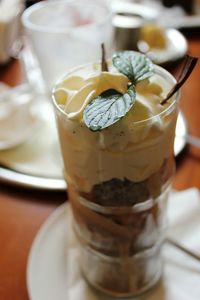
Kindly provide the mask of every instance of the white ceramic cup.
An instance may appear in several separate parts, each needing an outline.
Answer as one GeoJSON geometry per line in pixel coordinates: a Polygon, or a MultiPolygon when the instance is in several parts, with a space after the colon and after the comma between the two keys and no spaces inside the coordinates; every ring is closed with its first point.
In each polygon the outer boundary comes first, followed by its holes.
{"type": "Polygon", "coordinates": [[[105,0],[82,0],[74,1],[70,0],[60,1],[51,1],[50,0],[40,2],[26,9],[22,16],[22,22],[29,39],[31,46],[40,66],[44,81],[49,91],[50,91],[57,78],[73,67],[88,62],[100,60],[101,56],[101,43],[105,43],[106,52],[108,57],[112,55],[113,40],[112,11],[105,0]]]}

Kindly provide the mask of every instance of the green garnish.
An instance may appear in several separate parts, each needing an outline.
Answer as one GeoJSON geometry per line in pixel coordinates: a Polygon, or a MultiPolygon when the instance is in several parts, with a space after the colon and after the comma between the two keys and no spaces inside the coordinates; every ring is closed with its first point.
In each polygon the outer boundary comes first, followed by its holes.
{"type": "Polygon", "coordinates": [[[135,89],[133,85],[129,87],[129,88],[125,94],[120,93],[115,90],[108,90],[103,93],[90,102],[87,106],[84,111],[84,119],[85,123],[90,130],[94,131],[98,131],[103,129],[115,123],[121,119],[130,109],[133,105],[135,101],[135,89]]]}
{"type": "Polygon", "coordinates": [[[132,84],[136,85],[138,82],[146,79],[150,77],[154,74],[153,70],[154,70],[153,64],[149,58],[143,54],[131,51],[123,51],[125,52],[120,52],[113,55],[112,61],[114,66],[116,67],[118,71],[128,77],[132,83],[132,84]]]}
{"type": "Polygon", "coordinates": [[[126,93],[122,94],[112,88],[104,92],[89,103],[84,110],[83,115],[84,120],[87,127],[92,131],[99,131],[110,126],[114,124],[124,117],[135,103],[136,95],[135,87],[137,83],[148,78],[154,74],[153,69],[153,64],[149,58],[142,54],[136,52],[130,51],[125,51],[114,54],[112,59],[113,65],[117,68],[119,72],[123,74],[129,78],[130,82],[126,93]]]}

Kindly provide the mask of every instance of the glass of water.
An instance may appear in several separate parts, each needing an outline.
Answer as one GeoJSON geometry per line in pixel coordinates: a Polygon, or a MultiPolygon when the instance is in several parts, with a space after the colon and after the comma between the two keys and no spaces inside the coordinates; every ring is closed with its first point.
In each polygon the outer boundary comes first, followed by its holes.
{"type": "Polygon", "coordinates": [[[104,42],[108,58],[112,54],[113,40],[112,12],[105,0],[101,0],[55,1],[48,0],[37,3],[26,9],[22,17],[22,21],[31,47],[40,67],[43,79],[48,91],[50,91],[55,80],[68,70],[77,65],[92,61],[100,60],[101,54],[101,49],[100,44],[104,42]]]}

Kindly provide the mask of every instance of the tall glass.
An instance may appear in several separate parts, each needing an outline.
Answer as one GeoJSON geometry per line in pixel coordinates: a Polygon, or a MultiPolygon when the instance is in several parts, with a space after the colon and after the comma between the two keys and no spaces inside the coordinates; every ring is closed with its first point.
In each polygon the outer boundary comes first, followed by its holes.
{"type": "Polygon", "coordinates": [[[68,70],[77,65],[98,60],[101,54],[100,44],[104,43],[106,48],[107,54],[111,55],[113,48],[113,37],[112,14],[111,10],[104,0],[96,0],[49,0],[42,1],[31,6],[23,12],[22,20],[33,54],[39,65],[47,90],[51,91],[54,81],[68,70]]]}
{"type": "MultiPolygon", "coordinates": [[[[55,111],[65,169],[65,178],[67,183],[70,202],[73,214],[73,229],[78,242],[81,256],[80,263],[85,278],[91,285],[104,292],[115,297],[136,296],[144,292],[156,284],[162,273],[161,247],[165,236],[167,201],[170,189],[171,180],[174,170],[173,146],[178,109],[178,94],[176,94],[167,108],[159,114],[145,120],[132,122],[130,115],[123,120],[108,128],[99,132],[92,132],[81,122],[70,119],[64,110],[63,97],[53,97],[55,111]]],[[[100,68],[99,64],[91,64],[79,68],[66,75],[66,79],[73,75],[81,76],[85,73],[98,73],[100,68]]],[[[167,85],[169,90],[176,80],[166,71],[160,67],[155,66],[155,71],[167,85]]],[[[66,81],[62,78],[57,87],[66,81]]]]}

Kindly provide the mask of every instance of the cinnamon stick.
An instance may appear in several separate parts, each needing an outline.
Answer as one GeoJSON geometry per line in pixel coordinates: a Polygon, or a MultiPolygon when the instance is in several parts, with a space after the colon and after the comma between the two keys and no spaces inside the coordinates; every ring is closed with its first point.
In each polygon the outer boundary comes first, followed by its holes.
{"type": "Polygon", "coordinates": [[[102,52],[101,65],[101,69],[102,73],[103,71],[108,72],[108,67],[105,56],[105,50],[104,43],[102,43],[101,46],[102,52]]]}
{"type": "Polygon", "coordinates": [[[159,103],[162,105],[163,105],[176,93],[189,77],[193,70],[198,60],[198,58],[188,55],[186,55],[185,61],[180,73],[179,78],[178,76],[177,82],[172,88],[165,98],[159,103]]]}

